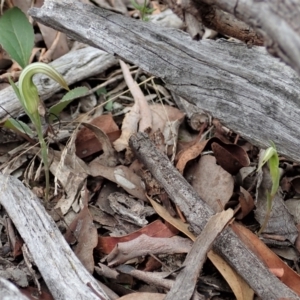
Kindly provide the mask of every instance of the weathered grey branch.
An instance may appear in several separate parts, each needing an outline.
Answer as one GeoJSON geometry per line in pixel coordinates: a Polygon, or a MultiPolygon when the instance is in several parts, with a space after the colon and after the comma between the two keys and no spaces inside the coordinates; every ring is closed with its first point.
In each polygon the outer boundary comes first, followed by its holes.
{"type": "Polygon", "coordinates": [[[32,8],[29,12],[36,20],[66,33],[70,36],[123,58],[138,65],[146,71],[164,79],[168,88],[218,118],[227,126],[258,146],[269,147],[269,139],[275,143],[280,153],[299,162],[300,120],[300,80],[296,73],[289,67],[267,54],[264,48],[254,47],[250,49],[245,45],[226,42],[204,41],[197,42],[181,31],[157,27],[155,24],[146,23],[130,19],[102,9],[69,0],[59,1],[47,0],[41,9],[32,8]]]}
{"type": "Polygon", "coordinates": [[[4,300],[17,300],[15,299],[22,300],[29,300],[29,298],[28,298],[21,293],[17,288],[17,287],[7,280],[3,278],[0,278],[0,289],[1,299],[4,300]]]}
{"type": "Polygon", "coordinates": [[[37,197],[16,178],[10,176],[6,176],[0,173],[0,202],[4,207],[22,237],[28,248],[53,297],[57,300],[84,299],[88,300],[92,299],[99,300],[99,298],[108,300],[109,298],[98,284],[96,280],[87,271],[75,255],[58,229],[55,223],[47,213],[37,197]]]}
{"type": "Polygon", "coordinates": [[[225,12],[219,9],[215,6],[206,4],[199,0],[186,0],[179,2],[175,0],[164,0],[168,5],[180,18],[184,20],[184,13],[185,11],[193,15],[199,22],[199,23],[224,35],[236,38],[245,42],[251,45],[263,45],[263,41],[262,37],[247,24],[245,22],[241,21],[236,18],[231,14],[225,12]]]}
{"type": "MultiPolygon", "coordinates": [[[[113,65],[118,63],[116,59],[111,55],[98,49],[91,47],[87,47],[76,51],[72,51],[56,60],[52,63],[50,63],[59,73],[63,75],[69,85],[98,74],[106,70],[113,65]]],[[[6,116],[7,116],[7,110],[12,116],[16,116],[23,110],[12,88],[8,87],[0,91],[0,120],[6,116]]],[[[45,100],[49,98],[61,88],[56,82],[43,75],[36,75],[34,78],[34,82],[36,83],[42,100],[45,100]]]]}
{"type": "MultiPolygon", "coordinates": [[[[157,181],[161,184],[175,204],[178,205],[181,210],[185,215],[192,229],[196,234],[200,234],[209,219],[214,213],[212,209],[205,203],[172,164],[167,157],[158,150],[145,134],[139,133],[130,138],[129,144],[140,161],[146,166],[157,181]]],[[[246,247],[231,229],[228,226],[215,241],[213,249],[223,257],[244,279],[259,296],[263,299],[279,299],[283,298],[300,299],[297,295],[286,286],[268,270],[258,257],[246,247]]]]}
{"type": "Polygon", "coordinates": [[[277,0],[276,1],[272,0],[259,1],[253,0],[242,1],[230,0],[202,0],[200,1],[211,5],[215,5],[221,9],[230,13],[251,26],[258,31],[262,35],[270,53],[274,55],[278,56],[295,69],[300,75],[300,62],[299,58],[300,54],[300,29],[299,25],[300,11],[300,0],[289,0],[285,1],[277,0]]]}

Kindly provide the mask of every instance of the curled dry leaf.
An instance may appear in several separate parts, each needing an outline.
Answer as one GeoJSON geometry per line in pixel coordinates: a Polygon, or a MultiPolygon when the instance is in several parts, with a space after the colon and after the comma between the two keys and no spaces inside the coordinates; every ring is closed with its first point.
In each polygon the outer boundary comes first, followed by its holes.
{"type": "Polygon", "coordinates": [[[98,250],[102,253],[107,254],[109,254],[118,243],[120,243],[132,240],[140,236],[140,235],[144,234],[150,237],[157,237],[166,238],[171,237],[177,234],[179,232],[173,228],[171,229],[165,224],[160,221],[161,220],[157,220],[153,222],[137,231],[131,233],[127,235],[120,237],[105,237],[99,236],[98,239],[98,244],[96,248],[98,250]]]}
{"type": "Polygon", "coordinates": [[[129,89],[134,99],[135,103],[139,104],[140,113],[142,117],[140,120],[139,125],[139,131],[143,132],[147,132],[151,130],[152,126],[152,115],[147,101],[143,93],[138,84],[134,80],[131,75],[128,67],[124,62],[120,60],[120,64],[124,75],[124,78],[129,89]]]}
{"type": "Polygon", "coordinates": [[[110,266],[119,265],[134,258],[151,254],[165,254],[184,253],[188,253],[192,247],[192,243],[189,239],[176,236],[169,238],[164,238],[150,237],[144,234],[130,241],[117,244],[115,247],[107,257],[108,265],[110,266]]]}
{"type": "Polygon", "coordinates": [[[300,194],[300,176],[296,176],[290,181],[293,187],[297,194],[300,194]]]}
{"type": "Polygon", "coordinates": [[[122,124],[122,130],[120,138],[117,139],[113,144],[115,148],[118,152],[128,149],[128,142],[131,135],[137,132],[138,128],[139,121],[141,117],[140,113],[139,104],[136,102],[132,107],[130,111],[126,114],[122,124]]]}
{"type": "Polygon", "coordinates": [[[103,154],[101,157],[101,161],[105,163],[106,166],[112,167],[116,166],[118,161],[117,158],[116,152],[112,146],[112,145],[107,135],[99,128],[98,127],[91,124],[86,123],[82,123],[85,127],[93,131],[98,140],[101,144],[103,149],[103,154]]]}
{"type": "Polygon", "coordinates": [[[247,154],[243,148],[237,145],[233,144],[226,144],[220,141],[218,143],[216,142],[212,143],[211,146],[217,161],[220,166],[229,173],[233,175],[236,175],[241,168],[249,166],[250,162],[250,160],[247,154]]]}
{"type": "Polygon", "coordinates": [[[79,191],[82,187],[85,180],[88,175],[88,169],[85,163],[79,158],[75,154],[71,155],[57,151],[49,151],[49,161],[51,161],[50,170],[57,178],[63,187],[65,192],[65,193],[55,206],[55,210],[56,209],[60,208],[62,214],[66,214],[70,208],[77,196],[79,191]]]}
{"type": "Polygon", "coordinates": [[[206,145],[208,141],[209,140],[206,140],[199,143],[197,143],[188,148],[184,150],[180,153],[180,156],[176,165],[176,167],[181,174],[183,174],[184,169],[187,163],[192,160],[198,157],[202,152],[206,145]]]}
{"type": "Polygon", "coordinates": [[[289,199],[285,201],[285,205],[286,205],[289,211],[293,216],[296,223],[296,224],[300,224],[300,200],[298,199],[289,199]]]}
{"type": "Polygon", "coordinates": [[[147,201],[145,194],[145,187],[143,182],[140,177],[128,168],[124,166],[118,166],[114,168],[104,166],[95,161],[88,166],[90,167],[89,174],[95,177],[97,176],[101,176],[119,185],[131,195],[137,198],[142,200],[147,201]]]}
{"type": "Polygon", "coordinates": [[[93,249],[97,246],[98,240],[98,235],[97,230],[93,222],[93,219],[90,213],[87,204],[76,217],[73,221],[69,226],[68,230],[65,235],[67,240],[71,240],[75,236],[77,243],[74,249],[74,252],[81,262],[90,273],[93,273],[94,267],[93,249]]]}
{"type": "MultiPolygon", "coordinates": [[[[103,145],[101,139],[97,138],[96,133],[90,128],[83,128],[78,132],[75,143],[76,147],[76,154],[78,157],[83,158],[100,151],[103,149],[103,145]]],[[[120,135],[119,129],[117,125],[114,121],[111,114],[106,115],[102,115],[95,118],[88,124],[90,124],[99,129],[108,136],[110,142],[115,141],[120,135]]]]}

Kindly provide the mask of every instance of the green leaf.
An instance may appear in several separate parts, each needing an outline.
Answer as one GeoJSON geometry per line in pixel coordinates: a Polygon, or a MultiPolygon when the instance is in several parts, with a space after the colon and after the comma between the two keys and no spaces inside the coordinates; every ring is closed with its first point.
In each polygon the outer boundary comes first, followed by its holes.
{"type": "Polygon", "coordinates": [[[107,91],[105,87],[101,87],[103,88],[99,88],[96,92],[97,96],[103,95],[107,94],[107,91]]]}
{"type": "Polygon", "coordinates": [[[56,104],[52,106],[49,110],[50,115],[49,117],[49,121],[52,122],[67,105],[73,101],[73,100],[83,96],[87,95],[89,90],[88,89],[87,87],[77,87],[65,94],[63,98],[56,104]]]}
{"type": "Polygon", "coordinates": [[[273,155],[269,160],[269,168],[272,181],[271,197],[274,197],[279,187],[280,176],[279,167],[279,160],[278,155],[276,150],[276,154],[273,155]]]}
{"type": "Polygon", "coordinates": [[[10,56],[23,68],[24,68],[28,65],[32,49],[34,45],[34,32],[32,26],[29,22],[25,14],[18,8],[14,6],[14,8],[7,10],[0,19],[0,43],[10,56]]]}
{"type": "Polygon", "coordinates": [[[104,108],[106,109],[104,110],[111,111],[113,110],[113,101],[108,101],[104,108]]]}
{"type": "Polygon", "coordinates": [[[34,136],[34,134],[30,128],[29,128],[27,124],[19,120],[20,121],[16,121],[16,120],[12,118],[8,118],[3,125],[3,127],[10,129],[14,131],[19,131],[32,137],[34,136]]]}

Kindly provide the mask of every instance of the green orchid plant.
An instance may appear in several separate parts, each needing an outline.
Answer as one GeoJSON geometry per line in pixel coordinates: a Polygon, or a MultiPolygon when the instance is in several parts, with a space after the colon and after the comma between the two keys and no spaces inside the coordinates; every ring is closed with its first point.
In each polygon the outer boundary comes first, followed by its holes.
{"type": "Polygon", "coordinates": [[[268,163],[268,167],[269,167],[272,184],[271,191],[267,191],[267,206],[265,219],[258,233],[259,236],[264,230],[270,218],[272,207],[273,200],[278,190],[279,186],[280,177],[279,166],[279,159],[277,151],[274,143],[272,141],[271,143],[271,147],[270,147],[266,150],[257,170],[258,172],[262,167],[262,166],[268,163]]]}
{"type": "MultiPolygon", "coordinates": [[[[41,149],[42,160],[44,164],[46,183],[46,187],[45,198],[48,199],[49,193],[49,176],[48,153],[47,147],[43,135],[41,116],[46,116],[44,106],[39,97],[37,89],[32,80],[34,75],[38,73],[43,73],[56,81],[64,88],[69,90],[66,82],[62,76],[54,69],[48,65],[43,63],[34,63],[29,65],[32,51],[34,44],[34,31],[32,25],[28,20],[26,15],[17,7],[13,7],[5,12],[0,18],[0,29],[10,28],[10,30],[0,30],[0,44],[10,56],[13,60],[17,62],[23,70],[21,73],[18,86],[11,80],[9,80],[18,98],[26,113],[30,118],[36,129],[41,149]]],[[[63,98],[56,104],[49,108],[49,117],[47,121],[52,122],[67,105],[77,98],[87,95],[89,90],[85,87],[77,87],[65,94],[63,98]]],[[[0,124],[4,127],[12,130],[24,136],[28,136],[32,139],[35,135],[28,125],[12,118],[9,118],[4,120],[0,120],[0,124]]]]}
{"type": "Polygon", "coordinates": [[[39,141],[41,148],[41,152],[42,160],[44,165],[45,173],[46,184],[45,199],[48,200],[49,194],[49,187],[50,185],[49,178],[48,149],[44,139],[42,123],[40,112],[43,105],[39,97],[37,88],[33,82],[33,76],[38,73],[42,73],[48,76],[59,83],[64,89],[69,90],[69,88],[65,80],[55,69],[48,65],[43,63],[32,63],[23,69],[20,76],[19,81],[19,88],[11,79],[10,82],[18,98],[26,113],[29,117],[34,125],[36,129],[39,141]]]}

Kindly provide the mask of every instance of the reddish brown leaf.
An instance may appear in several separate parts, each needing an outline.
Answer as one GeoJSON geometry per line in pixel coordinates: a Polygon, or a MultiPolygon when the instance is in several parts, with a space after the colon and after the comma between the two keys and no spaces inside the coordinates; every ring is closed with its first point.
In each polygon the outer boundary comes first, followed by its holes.
{"type": "Polygon", "coordinates": [[[215,155],[216,159],[218,163],[222,168],[228,172],[233,175],[237,174],[239,170],[243,167],[245,167],[249,166],[250,162],[249,158],[247,154],[244,150],[244,149],[237,145],[233,144],[226,144],[220,141],[218,143],[216,142],[212,143],[211,147],[215,155]]]}
{"type": "MultiPolygon", "coordinates": [[[[76,147],[76,155],[81,158],[83,158],[102,150],[102,146],[98,140],[95,135],[90,129],[86,128],[82,128],[77,135],[75,143],[76,147]]],[[[111,115],[102,115],[97,117],[90,122],[90,124],[94,125],[101,129],[105,133],[106,133],[111,142],[115,141],[120,135],[120,132],[118,127],[114,121],[111,115]]]]}
{"type": "Polygon", "coordinates": [[[41,294],[40,294],[38,289],[33,287],[28,286],[28,287],[20,289],[21,293],[26,296],[31,300],[52,300],[54,299],[51,294],[48,293],[42,289],[41,294]]]}
{"type": "Polygon", "coordinates": [[[186,149],[180,153],[180,156],[176,165],[176,167],[182,175],[186,165],[190,160],[194,159],[200,155],[205,147],[208,141],[209,140],[206,140],[199,143],[197,143],[186,149]]]}
{"type": "Polygon", "coordinates": [[[116,245],[117,244],[121,242],[124,242],[132,240],[138,237],[143,234],[144,234],[151,237],[171,237],[177,234],[179,232],[173,228],[171,229],[166,225],[159,220],[157,220],[144,227],[137,231],[125,236],[121,237],[98,237],[98,244],[96,248],[96,249],[105,254],[109,254],[116,245]]]}
{"type": "Polygon", "coordinates": [[[230,224],[230,226],[248,248],[254,253],[267,265],[269,269],[283,269],[283,274],[280,278],[281,281],[289,287],[300,296],[300,276],[296,273],[287,265],[273,252],[254,234],[246,228],[236,223],[230,224]]]}
{"type": "Polygon", "coordinates": [[[97,236],[98,238],[97,230],[93,223],[93,219],[86,204],[84,207],[70,225],[67,232],[66,232],[65,236],[67,240],[71,237],[75,237],[77,242],[76,246],[74,247],[74,251],[77,256],[82,263],[91,274],[94,269],[94,264],[93,251],[97,244],[97,236]]]}

